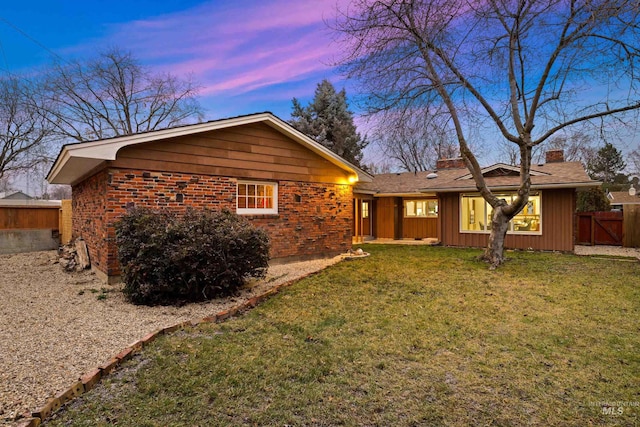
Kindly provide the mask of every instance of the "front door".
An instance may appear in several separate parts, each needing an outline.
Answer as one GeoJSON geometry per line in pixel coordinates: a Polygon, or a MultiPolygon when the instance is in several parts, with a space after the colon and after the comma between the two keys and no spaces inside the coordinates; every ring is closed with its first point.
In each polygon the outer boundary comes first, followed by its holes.
{"type": "Polygon", "coordinates": [[[373,235],[371,226],[372,224],[371,217],[372,213],[371,206],[371,200],[363,200],[361,205],[362,213],[362,234],[365,236],[369,236],[373,235]]]}

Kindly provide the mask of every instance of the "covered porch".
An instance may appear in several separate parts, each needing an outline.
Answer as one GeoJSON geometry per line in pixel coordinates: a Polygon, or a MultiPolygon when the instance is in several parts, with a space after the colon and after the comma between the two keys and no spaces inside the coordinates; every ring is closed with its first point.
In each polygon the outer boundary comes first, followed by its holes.
{"type": "Polygon", "coordinates": [[[441,239],[438,232],[440,226],[438,197],[434,194],[413,193],[409,194],[375,194],[360,192],[354,194],[354,218],[352,226],[353,243],[358,243],[375,241],[382,242],[396,241],[400,243],[417,242],[413,244],[430,244],[441,239]]]}

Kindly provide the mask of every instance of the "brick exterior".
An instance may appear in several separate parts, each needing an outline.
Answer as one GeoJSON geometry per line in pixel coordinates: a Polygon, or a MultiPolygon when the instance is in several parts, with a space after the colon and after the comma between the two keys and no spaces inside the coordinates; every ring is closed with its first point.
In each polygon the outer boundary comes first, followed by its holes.
{"type": "Polygon", "coordinates": [[[449,169],[459,169],[466,168],[463,158],[452,158],[450,159],[441,159],[437,160],[436,165],[436,170],[449,169]]]}
{"type": "Polygon", "coordinates": [[[550,150],[545,153],[545,157],[546,163],[564,162],[564,151],[561,149],[557,149],[553,150],[550,150]]]}
{"type": "MultiPolygon", "coordinates": [[[[115,223],[131,206],[145,206],[153,208],[166,208],[183,211],[189,206],[197,208],[221,209],[225,207],[235,210],[236,202],[236,178],[175,173],[163,173],[124,169],[106,169],[74,186],[73,191],[74,216],[73,229],[75,237],[81,236],[87,242],[93,266],[109,276],[119,275],[115,239],[115,223]]],[[[284,181],[278,181],[278,215],[247,215],[251,222],[267,231],[271,239],[271,258],[307,258],[338,254],[351,248],[352,187],[347,185],[284,181]]]]}
{"type": "Polygon", "coordinates": [[[72,238],[83,237],[88,247],[91,265],[98,270],[107,273],[107,258],[108,254],[106,228],[107,185],[107,171],[102,171],[72,187],[72,238]]]}

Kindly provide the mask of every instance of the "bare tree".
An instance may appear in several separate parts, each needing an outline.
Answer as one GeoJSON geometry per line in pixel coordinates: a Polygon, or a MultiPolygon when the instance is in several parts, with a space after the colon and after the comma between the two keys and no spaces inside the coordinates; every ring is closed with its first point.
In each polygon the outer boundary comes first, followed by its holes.
{"type": "Polygon", "coordinates": [[[82,141],[126,135],[179,125],[184,123],[202,120],[202,111],[196,99],[198,87],[189,80],[182,80],[170,74],[155,74],[139,64],[131,54],[117,49],[112,49],[87,62],[55,63],[51,69],[44,85],[44,91],[51,107],[46,112],[60,135],[78,141],[82,141]]]}
{"type": "Polygon", "coordinates": [[[6,192],[5,193],[12,191],[14,187],[13,188],[12,180],[11,180],[9,175],[6,175],[2,178],[0,178],[0,193],[6,192]]]}
{"type": "Polygon", "coordinates": [[[591,157],[592,157],[595,150],[593,138],[590,134],[580,132],[569,134],[570,135],[557,135],[549,139],[548,143],[546,145],[545,149],[561,149],[564,153],[564,157],[566,161],[579,161],[586,165],[591,157]]]}
{"type": "Polygon", "coordinates": [[[368,107],[371,112],[397,108],[417,109],[439,105],[449,111],[462,157],[484,199],[493,207],[491,234],[483,258],[495,267],[503,262],[504,239],[511,219],[527,204],[530,190],[530,171],[533,149],[559,132],[582,122],[598,120],[605,126],[611,118],[624,120],[626,114],[640,109],[636,68],[639,64],[639,3],[635,0],[582,1],[574,0],[354,0],[346,11],[337,17],[335,27],[340,32],[345,54],[341,62],[348,76],[358,79],[368,91],[368,107]],[[490,127],[490,131],[518,147],[520,158],[520,184],[515,198],[509,203],[495,194],[488,188],[475,155],[469,145],[469,133],[476,123],[490,127]]]}
{"type": "Polygon", "coordinates": [[[12,177],[28,171],[48,158],[48,151],[53,132],[53,128],[48,120],[43,117],[37,106],[36,98],[30,84],[15,76],[1,76],[0,81],[0,180],[8,180],[12,177]]]}
{"type": "Polygon", "coordinates": [[[429,170],[434,168],[437,160],[443,158],[450,158],[458,156],[457,144],[448,131],[446,123],[447,117],[437,114],[429,113],[425,115],[423,111],[386,111],[377,123],[375,135],[378,142],[388,157],[398,163],[402,169],[412,172],[429,170]]]}
{"type": "Polygon", "coordinates": [[[49,199],[56,200],[60,200],[71,199],[72,195],[72,191],[71,186],[67,185],[50,185],[48,188],[46,193],[49,199]]]}
{"type": "Polygon", "coordinates": [[[630,153],[628,157],[629,162],[629,166],[631,170],[631,174],[633,175],[640,176],[640,147],[630,153]]]}

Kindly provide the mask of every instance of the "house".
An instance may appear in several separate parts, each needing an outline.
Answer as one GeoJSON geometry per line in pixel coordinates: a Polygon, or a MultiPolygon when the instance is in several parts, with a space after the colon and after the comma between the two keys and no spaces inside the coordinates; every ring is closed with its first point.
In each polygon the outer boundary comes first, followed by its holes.
{"type": "MultiPolygon", "coordinates": [[[[371,239],[416,239],[433,238],[448,246],[483,247],[487,245],[491,224],[491,208],[478,192],[475,182],[461,159],[438,160],[436,170],[416,173],[397,173],[376,175],[372,181],[358,183],[354,191],[354,202],[355,217],[353,228],[356,241],[371,239]]],[[[565,162],[562,150],[553,150],[546,153],[546,163],[531,166],[531,191],[528,204],[511,222],[505,241],[505,247],[524,249],[573,251],[576,202],[576,190],[597,186],[601,183],[590,180],[580,162],[565,162]]],[[[508,200],[514,196],[519,184],[519,167],[499,163],[482,169],[483,176],[492,191],[508,200]]]]}
{"type": "Polygon", "coordinates": [[[620,210],[624,210],[625,206],[634,205],[640,206],[640,192],[633,187],[628,191],[614,191],[606,193],[609,200],[612,209],[620,210]]]}
{"type": "Polygon", "coordinates": [[[93,269],[109,279],[119,275],[115,237],[115,224],[129,207],[142,206],[183,211],[188,207],[217,209],[228,208],[248,218],[251,222],[267,231],[272,243],[270,256],[274,259],[301,259],[338,254],[351,248],[353,185],[359,181],[371,181],[372,177],[298,131],[274,115],[267,112],[95,141],[64,145],[46,179],[53,184],[68,184],[72,186],[73,220],[73,237],[83,237],[87,244],[93,269]]]}
{"type": "Polygon", "coordinates": [[[0,192],[0,199],[7,200],[30,200],[34,198],[25,193],[21,191],[10,191],[8,192],[0,192]]]}

